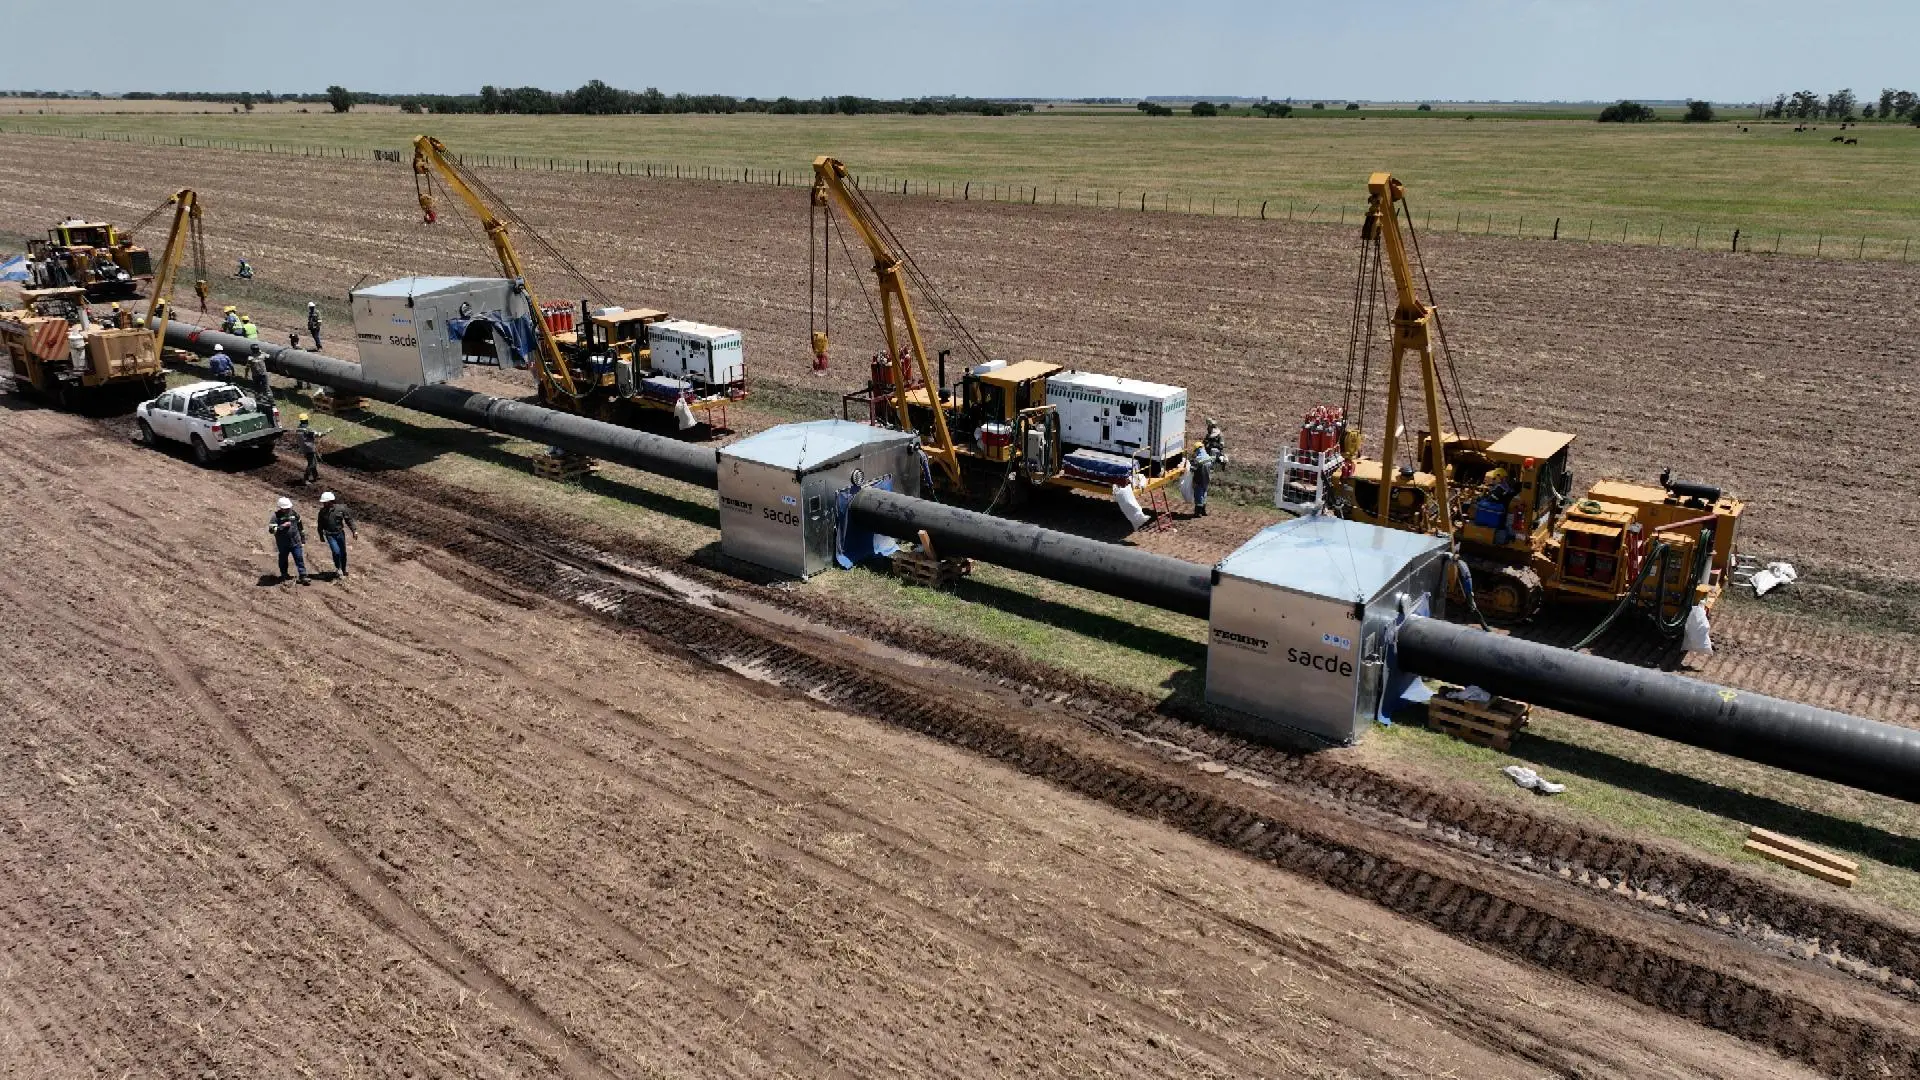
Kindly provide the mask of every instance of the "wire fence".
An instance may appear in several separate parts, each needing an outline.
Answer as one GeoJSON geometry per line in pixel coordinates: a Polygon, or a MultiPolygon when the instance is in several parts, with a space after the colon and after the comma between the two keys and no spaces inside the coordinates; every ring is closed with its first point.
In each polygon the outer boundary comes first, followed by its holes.
{"type": "MultiPolygon", "coordinates": [[[[1848,233],[1790,232],[1783,229],[1651,219],[1627,220],[1584,214],[1519,213],[1420,206],[1415,225],[1426,232],[1550,241],[1566,241],[1848,260],[1908,262],[1912,238],[1848,233]]],[[[1320,202],[1307,198],[1184,193],[956,179],[929,179],[857,173],[851,179],[863,191],[912,197],[1222,217],[1328,225],[1358,224],[1365,212],[1365,203],[1320,202]]],[[[812,170],[533,155],[460,154],[457,160],[477,168],[611,175],[644,178],[810,188],[812,170]]],[[[303,143],[138,134],[41,127],[21,128],[0,124],[0,134],[36,135],[133,144],[265,153],[321,159],[411,162],[411,151],[316,145],[303,143]]]]}

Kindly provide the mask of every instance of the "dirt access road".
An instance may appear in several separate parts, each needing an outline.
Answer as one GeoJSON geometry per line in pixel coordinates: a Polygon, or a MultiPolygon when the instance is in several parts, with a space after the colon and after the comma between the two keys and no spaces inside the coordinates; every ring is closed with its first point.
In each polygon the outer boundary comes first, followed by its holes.
{"type": "Polygon", "coordinates": [[[10,868],[1,895],[0,1055],[11,1075],[442,1076],[1542,1075],[1801,1076],[1802,1070],[1751,1045],[1478,949],[1369,903],[936,743],[712,667],[506,584],[374,525],[364,531],[351,581],[267,586],[266,486],[121,443],[91,420],[12,406],[0,412],[0,665],[0,858],[10,868]]]}
{"type": "MultiPolygon", "coordinates": [[[[1527,424],[1574,432],[1579,476],[1620,475],[1650,483],[1665,465],[1684,477],[1720,483],[1750,501],[1746,547],[1826,571],[1911,582],[1920,563],[1919,459],[1907,434],[1919,406],[1920,266],[1446,235],[1436,225],[1422,242],[1480,432],[1527,424]]],[[[875,202],[961,315],[991,350],[1189,386],[1196,415],[1219,414],[1243,461],[1269,461],[1309,406],[1341,397],[1357,239],[1352,227],[878,196],[875,202]]],[[[205,199],[211,247],[222,268],[244,254],[261,270],[256,314],[267,325],[297,327],[307,298],[338,304],[354,283],[411,273],[494,272],[483,236],[450,206],[444,227],[422,227],[408,166],[0,135],[0,229],[35,236],[66,211],[131,221],[176,187],[193,185],[205,199]]],[[[807,209],[804,189],[489,170],[494,187],[616,300],[744,329],[754,379],[804,388],[852,389],[876,337],[859,285],[843,274],[866,264],[835,249],[835,371],[823,381],[806,374],[807,209]]],[[[536,275],[563,294],[567,288],[529,252],[536,275]]],[[[1371,168],[1392,163],[1355,163],[1356,192],[1371,168]]]]}

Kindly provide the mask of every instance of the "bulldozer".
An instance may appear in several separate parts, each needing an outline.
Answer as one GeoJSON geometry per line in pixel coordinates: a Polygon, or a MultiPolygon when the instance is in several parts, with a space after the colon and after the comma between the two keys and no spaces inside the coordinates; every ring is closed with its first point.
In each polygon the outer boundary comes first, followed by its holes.
{"type": "Polygon", "coordinates": [[[1523,426],[1491,439],[1477,437],[1437,307],[1419,291],[1427,278],[1403,184],[1385,172],[1371,175],[1349,347],[1346,398],[1340,406],[1323,405],[1304,418],[1299,438],[1282,459],[1275,501],[1295,513],[1328,512],[1386,527],[1450,537],[1457,555],[1454,596],[1493,621],[1524,622],[1552,604],[1614,605],[1606,623],[1625,610],[1638,610],[1666,635],[1678,635],[1694,608],[1710,611],[1729,581],[1743,504],[1712,485],[1685,482],[1664,471],[1657,486],[1605,479],[1576,494],[1572,464],[1573,434],[1523,426]],[[1378,457],[1364,454],[1366,387],[1371,378],[1374,312],[1390,308],[1386,403],[1378,457]],[[1416,366],[1426,427],[1403,445],[1402,383],[1408,366],[1416,366]]]}
{"type": "Polygon", "coordinates": [[[195,191],[183,188],[161,203],[142,223],[170,210],[174,218],[157,275],[153,276],[146,312],[138,318],[114,301],[112,313],[96,317],[86,288],[73,284],[22,290],[20,308],[0,311],[0,390],[27,390],[70,410],[88,400],[118,394],[133,398],[153,397],[166,389],[161,344],[169,314],[169,296],[179,265],[191,247],[197,276],[193,286],[204,311],[207,289],[200,205],[195,191]]]}
{"type": "Polygon", "coordinates": [[[86,397],[120,390],[132,397],[150,397],[164,390],[165,379],[152,332],[144,327],[96,322],[89,311],[85,291],[77,286],[22,290],[20,309],[0,311],[0,352],[4,352],[6,364],[0,365],[0,389],[15,391],[29,389],[64,408],[77,408],[86,397]]]}
{"type": "Polygon", "coordinates": [[[32,261],[35,287],[43,289],[79,287],[89,302],[103,302],[136,298],[143,282],[153,277],[152,252],[136,243],[109,223],[72,218],[49,228],[46,240],[30,242],[28,255],[32,261]]]}

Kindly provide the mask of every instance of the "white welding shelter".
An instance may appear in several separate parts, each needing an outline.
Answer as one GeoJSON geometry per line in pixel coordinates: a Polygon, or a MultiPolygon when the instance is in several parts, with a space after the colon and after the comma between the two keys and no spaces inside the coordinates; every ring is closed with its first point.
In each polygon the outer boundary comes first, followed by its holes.
{"type": "Polygon", "coordinates": [[[803,578],[828,568],[835,561],[838,494],[856,484],[884,483],[890,490],[917,497],[922,477],[917,435],[835,419],[780,425],[720,448],[718,486],[723,553],[745,561],[803,578]]]}
{"type": "Polygon", "coordinates": [[[362,369],[368,377],[421,386],[456,381],[468,365],[526,367],[535,346],[536,329],[526,293],[508,278],[425,276],[398,279],[353,291],[349,296],[362,369]]]}
{"type": "Polygon", "coordinates": [[[1211,601],[1205,699],[1244,715],[1246,734],[1287,742],[1351,743],[1374,721],[1384,702],[1396,701],[1412,679],[1392,669],[1387,637],[1403,614],[1440,614],[1445,601],[1446,539],[1323,516],[1297,518],[1268,527],[1216,566],[1211,601]]]}

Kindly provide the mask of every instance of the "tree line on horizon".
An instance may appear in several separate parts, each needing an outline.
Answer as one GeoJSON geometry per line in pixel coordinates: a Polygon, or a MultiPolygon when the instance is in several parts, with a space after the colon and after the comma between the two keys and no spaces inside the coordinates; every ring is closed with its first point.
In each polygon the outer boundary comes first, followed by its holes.
{"type": "MultiPolygon", "coordinates": [[[[772,99],[715,94],[666,93],[651,87],[639,92],[621,90],[595,78],[575,90],[556,92],[536,87],[501,88],[489,85],[472,94],[387,94],[351,90],[336,84],[323,93],[277,94],[269,92],[132,91],[117,96],[125,100],[172,100],[227,104],[250,112],[258,104],[289,103],[323,105],[338,113],[348,112],[356,104],[398,106],[403,112],[444,114],[595,115],[715,113],[829,114],[1000,115],[1034,111],[1031,104],[981,98],[953,96],[886,99],[849,95],[797,98],[783,96],[772,99]]],[[[19,92],[13,96],[53,99],[101,99],[99,93],[19,92]]]]}
{"type": "Polygon", "coordinates": [[[1824,95],[1808,90],[1778,94],[1773,102],[1762,109],[1761,119],[1825,120],[1849,122],[1859,119],[1870,120],[1906,120],[1920,127],[1920,96],[1909,90],[1883,88],[1876,101],[1862,105],[1852,89],[1847,88],[1824,95]]]}

